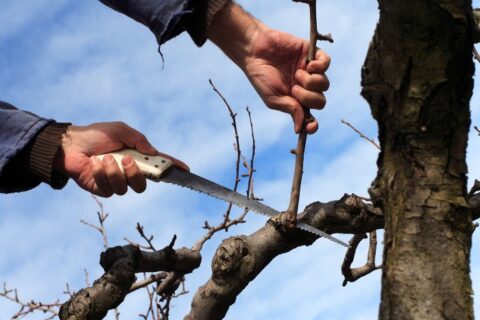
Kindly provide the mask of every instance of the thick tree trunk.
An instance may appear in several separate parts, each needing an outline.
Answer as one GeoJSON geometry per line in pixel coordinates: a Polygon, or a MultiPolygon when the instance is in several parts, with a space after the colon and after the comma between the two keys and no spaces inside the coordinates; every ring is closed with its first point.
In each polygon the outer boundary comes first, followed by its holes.
{"type": "Polygon", "coordinates": [[[384,268],[382,282],[382,298],[379,319],[473,319],[472,289],[469,274],[469,261],[472,225],[471,213],[466,200],[466,167],[465,156],[470,118],[469,105],[473,82],[471,0],[379,0],[380,18],[362,73],[363,95],[370,104],[373,115],[378,122],[382,151],[378,159],[379,173],[370,191],[372,198],[385,214],[384,268]]]}

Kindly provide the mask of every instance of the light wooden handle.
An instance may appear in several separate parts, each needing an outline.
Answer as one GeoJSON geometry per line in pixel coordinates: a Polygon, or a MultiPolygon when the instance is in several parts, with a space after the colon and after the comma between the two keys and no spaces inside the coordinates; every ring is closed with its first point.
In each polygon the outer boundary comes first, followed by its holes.
{"type": "MultiPolygon", "coordinates": [[[[121,170],[123,171],[123,167],[121,163],[122,160],[125,155],[128,155],[132,157],[140,169],[144,174],[147,178],[153,181],[159,181],[163,173],[173,165],[173,162],[169,159],[158,155],[154,156],[150,155],[146,155],[132,149],[126,149],[110,153],[108,155],[112,155],[121,170]]],[[[107,154],[99,155],[97,156],[101,161],[107,154]]]]}

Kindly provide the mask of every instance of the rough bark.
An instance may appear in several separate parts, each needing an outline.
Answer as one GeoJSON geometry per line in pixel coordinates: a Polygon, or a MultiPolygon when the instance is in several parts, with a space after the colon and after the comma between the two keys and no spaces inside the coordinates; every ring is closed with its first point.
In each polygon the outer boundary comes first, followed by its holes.
{"type": "Polygon", "coordinates": [[[384,264],[380,319],[473,319],[472,291],[469,270],[472,224],[471,212],[466,200],[466,168],[465,156],[470,118],[469,103],[472,92],[473,65],[472,61],[473,25],[471,2],[464,0],[379,0],[380,18],[362,73],[363,95],[370,104],[374,118],[378,121],[381,151],[378,161],[379,172],[370,190],[373,202],[381,208],[385,216],[384,264]]]}
{"type": "Polygon", "coordinates": [[[99,320],[104,318],[109,310],[116,308],[124,300],[136,278],[134,273],[143,272],[170,271],[180,271],[184,273],[188,273],[200,266],[201,258],[199,253],[186,249],[173,250],[171,247],[167,247],[160,251],[152,252],[145,252],[132,245],[110,248],[101,254],[100,263],[106,272],[102,277],[95,281],[91,287],[83,289],[73,295],[70,300],[64,303],[60,309],[59,316],[61,320],[99,320]]]}
{"type": "MultiPolygon", "coordinates": [[[[312,244],[318,237],[297,229],[285,229],[279,224],[274,221],[270,221],[265,226],[249,236],[236,236],[224,240],[217,250],[212,262],[212,276],[205,285],[199,288],[194,297],[191,310],[185,319],[192,320],[210,320],[223,319],[228,309],[235,301],[239,293],[277,256],[300,246],[312,244]]],[[[362,202],[360,198],[354,195],[345,195],[342,199],[326,203],[316,202],[308,206],[303,214],[299,215],[299,221],[305,222],[328,233],[351,233],[355,234],[369,232],[383,227],[383,215],[370,205],[362,202]]]]}

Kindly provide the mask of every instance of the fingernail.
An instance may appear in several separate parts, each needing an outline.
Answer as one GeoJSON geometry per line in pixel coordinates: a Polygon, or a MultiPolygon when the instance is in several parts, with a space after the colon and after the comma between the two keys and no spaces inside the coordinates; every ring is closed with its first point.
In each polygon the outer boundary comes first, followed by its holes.
{"type": "Polygon", "coordinates": [[[133,165],[133,163],[134,161],[132,157],[128,156],[124,156],[122,160],[122,165],[125,167],[131,167],[129,166],[133,165]]]}
{"type": "Polygon", "coordinates": [[[105,155],[103,159],[104,162],[109,163],[113,161],[114,161],[114,157],[112,155],[108,154],[109,155],[105,155]]]}

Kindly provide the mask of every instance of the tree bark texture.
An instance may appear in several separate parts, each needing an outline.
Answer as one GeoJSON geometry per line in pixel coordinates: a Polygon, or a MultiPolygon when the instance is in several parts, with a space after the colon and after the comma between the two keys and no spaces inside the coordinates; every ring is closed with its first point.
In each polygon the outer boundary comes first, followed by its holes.
{"type": "Polygon", "coordinates": [[[470,116],[469,105],[473,84],[472,48],[473,44],[473,24],[471,0],[379,0],[380,18],[362,72],[362,94],[370,104],[374,118],[378,121],[381,151],[378,161],[379,172],[370,190],[372,199],[385,215],[384,261],[380,319],[473,319],[473,307],[471,283],[469,275],[469,260],[471,244],[472,216],[467,200],[466,181],[467,168],[465,158],[470,116]]]}
{"type": "MultiPolygon", "coordinates": [[[[223,319],[229,308],[234,302],[243,289],[276,257],[300,246],[312,244],[318,237],[300,230],[284,228],[281,222],[283,217],[278,217],[278,221],[272,219],[263,227],[249,236],[235,236],[224,240],[217,250],[212,262],[212,275],[205,285],[198,289],[193,299],[191,310],[184,320],[216,320],[223,319]]],[[[339,200],[324,203],[316,202],[309,205],[302,214],[298,216],[298,220],[304,222],[328,233],[351,233],[355,234],[369,232],[383,227],[384,221],[382,213],[371,205],[363,203],[361,199],[354,195],[346,195],[339,200]]]]}
{"type": "Polygon", "coordinates": [[[100,263],[105,271],[104,275],[95,281],[92,286],[81,290],[73,294],[70,299],[61,306],[59,316],[60,320],[98,320],[102,319],[107,315],[108,311],[117,307],[124,299],[129,292],[132,285],[136,279],[135,273],[146,272],[169,271],[179,271],[188,273],[197,268],[201,262],[201,257],[199,253],[184,248],[176,250],[168,247],[156,252],[145,252],[136,247],[131,245],[121,247],[119,246],[108,249],[101,254],[100,263]]]}

